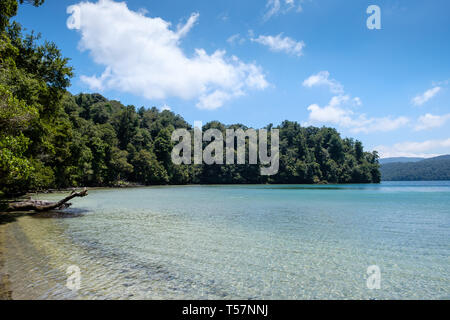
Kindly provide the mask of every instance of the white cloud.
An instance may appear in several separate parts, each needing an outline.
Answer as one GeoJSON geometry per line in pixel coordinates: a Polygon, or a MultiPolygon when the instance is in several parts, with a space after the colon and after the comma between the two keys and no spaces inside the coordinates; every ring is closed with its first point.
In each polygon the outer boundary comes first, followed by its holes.
{"type": "Polygon", "coordinates": [[[420,106],[424,104],[435,96],[442,88],[438,86],[428,90],[422,94],[421,94],[417,96],[412,99],[412,104],[414,104],[416,106],[420,106]]]}
{"type": "Polygon", "coordinates": [[[176,97],[184,99],[199,99],[197,107],[207,109],[215,109],[220,107],[228,100],[244,95],[249,90],[254,89],[261,90],[269,86],[260,67],[252,63],[248,64],[241,61],[235,56],[227,57],[225,51],[218,50],[209,56],[204,49],[196,49],[194,54],[186,55],[180,47],[181,40],[196,24],[199,17],[198,13],[192,14],[186,23],[177,27],[175,31],[171,29],[171,24],[161,18],[150,18],[141,13],[129,10],[126,3],[109,0],[101,0],[96,3],[82,2],[68,7],[67,12],[71,15],[67,22],[67,28],[78,30],[82,36],[78,48],[88,51],[96,63],[105,66],[105,71],[99,76],[82,76],[81,80],[93,89],[102,91],[110,89],[137,95],[150,99],[164,99],[170,97],[176,97]]]}
{"type": "Polygon", "coordinates": [[[138,9],[138,13],[139,13],[143,15],[145,15],[149,13],[149,11],[145,8],[140,8],[138,9]]]}
{"type": "Polygon", "coordinates": [[[274,16],[275,16],[281,13],[286,13],[296,8],[296,12],[300,12],[302,11],[302,7],[300,3],[304,1],[302,0],[268,0],[266,4],[266,7],[267,11],[264,16],[264,20],[267,20],[274,16]]]}
{"type": "Polygon", "coordinates": [[[434,81],[432,82],[432,86],[446,86],[450,83],[450,79],[446,79],[448,80],[438,81],[434,81]]]}
{"type": "Polygon", "coordinates": [[[232,45],[238,44],[242,44],[246,41],[239,33],[231,36],[227,39],[227,42],[232,45]]]}
{"type": "MultiPolygon", "coordinates": [[[[214,109],[218,108],[224,103],[234,97],[231,95],[225,92],[220,90],[217,90],[212,93],[207,95],[202,95],[199,100],[199,102],[197,106],[202,109],[214,109]]],[[[241,94],[237,94],[236,96],[243,95],[241,94]]]]}
{"type": "Polygon", "coordinates": [[[179,24],[177,27],[177,30],[176,35],[180,38],[184,37],[193,27],[196,23],[199,17],[199,13],[193,13],[188,20],[184,25],[179,24]]]}
{"type": "Polygon", "coordinates": [[[331,92],[337,94],[341,94],[344,92],[344,88],[339,82],[334,79],[330,79],[330,73],[327,71],[320,71],[319,73],[312,75],[303,82],[303,86],[310,88],[316,86],[328,86],[331,92]]]}
{"type": "Polygon", "coordinates": [[[437,115],[433,115],[428,113],[424,115],[419,117],[417,125],[415,126],[415,130],[417,131],[426,130],[443,126],[449,119],[450,121],[450,114],[446,114],[441,116],[437,115]]]}
{"type": "Polygon", "coordinates": [[[359,97],[355,97],[354,99],[353,97],[353,101],[356,106],[361,106],[362,104],[362,102],[360,98],[359,97]]]}
{"type": "Polygon", "coordinates": [[[358,119],[355,119],[355,123],[353,128],[350,130],[355,133],[367,133],[365,134],[376,132],[387,132],[396,130],[408,124],[410,120],[406,117],[402,116],[397,117],[389,116],[377,118],[368,118],[367,119],[365,115],[361,115],[358,119]]]}
{"type": "Polygon", "coordinates": [[[352,97],[344,93],[344,88],[339,82],[334,79],[330,79],[330,73],[327,71],[322,71],[304,80],[303,86],[310,88],[316,86],[327,86],[332,93],[337,94],[331,98],[330,102],[326,106],[322,107],[316,104],[312,104],[307,108],[309,112],[309,120],[308,124],[327,123],[347,128],[354,133],[359,133],[386,132],[395,130],[405,125],[409,122],[409,118],[403,116],[397,117],[390,116],[382,117],[367,117],[367,115],[355,112],[354,108],[362,106],[362,100],[358,97],[352,97]]]}
{"type": "Polygon", "coordinates": [[[427,158],[450,153],[450,138],[446,139],[438,140],[429,140],[421,142],[406,142],[398,143],[392,146],[385,146],[383,145],[377,146],[373,149],[378,151],[381,158],[394,157],[423,157],[427,158]]]}
{"type": "Polygon", "coordinates": [[[219,14],[218,18],[222,20],[224,22],[228,21],[229,20],[229,16],[228,13],[224,12],[224,13],[219,14]]]}
{"type": "Polygon", "coordinates": [[[307,109],[310,111],[309,120],[312,122],[316,122],[331,123],[345,126],[349,126],[353,121],[351,117],[354,113],[352,111],[339,107],[344,103],[349,101],[349,95],[345,96],[336,96],[331,99],[328,105],[324,107],[320,107],[319,105],[315,104],[310,105],[307,109]]]}
{"type": "Polygon", "coordinates": [[[266,20],[277,14],[280,10],[281,9],[281,5],[280,0],[268,0],[266,4],[266,7],[268,10],[264,17],[266,20]]]}
{"type": "Polygon", "coordinates": [[[337,125],[348,129],[354,133],[386,132],[395,130],[405,125],[409,122],[409,119],[405,117],[400,117],[394,118],[390,116],[378,118],[369,118],[364,114],[357,114],[351,109],[349,107],[351,103],[355,104],[360,103],[360,99],[358,98],[351,99],[348,95],[333,96],[328,105],[321,107],[316,104],[311,105],[307,108],[310,113],[309,116],[309,123],[327,123],[337,125]]]}
{"type": "Polygon", "coordinates": [[[256,42],[269,47],[272,51],[279,52],[283,52],[299,56],[303,55],[302,51],[305,45],[303,41],[296,41],[291,38],[287,37],[282,37],[282,32],[276,36],[269,36],[261,35],[257,38],[251,38],[251,41],[256,42]]]}
{"type": "Polygon", "coordinates": [[[160,110],[163,111],[171,111],[172,109],[171,107],[166,104],[162,105],[164,106],[161,106],[160,110]]]}

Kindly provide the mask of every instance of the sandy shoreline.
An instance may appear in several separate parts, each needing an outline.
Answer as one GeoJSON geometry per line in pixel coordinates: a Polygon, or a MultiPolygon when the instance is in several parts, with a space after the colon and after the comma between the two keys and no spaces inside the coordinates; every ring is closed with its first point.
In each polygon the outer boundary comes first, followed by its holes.
{"type": "Polygon", "coordinates": [[[67,279],[66,270],[69,265],[80,265],[72,260],[72,255],[76,253],[73,244],[63,236],[58,228],[59,225],[53,217],[43,214],[39,216],[23,214],[0,214],[0,300],[55,300],[78,299],[78,293],[68,289],[66,285],[67,279]],[[60,250],[60,246],[66,242],[65,249],[60,250]]]}
{"type": "Polygon", "coordinates": [[[12,298],[12,293],[10,290],[9,276],[6,272],[4,265],[5,261],[4,260],[5,258],[3,253],[4,251],[5,239],[6,237],[5,230],[8,226],[6,224],[2,224],[2,222],[0,219],[0,300],[11,300],[12,298]]]}

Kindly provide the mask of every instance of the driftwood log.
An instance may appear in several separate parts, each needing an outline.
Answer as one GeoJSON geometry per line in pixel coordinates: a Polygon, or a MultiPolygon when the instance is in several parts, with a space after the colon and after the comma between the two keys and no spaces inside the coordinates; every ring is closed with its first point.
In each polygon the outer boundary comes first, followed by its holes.
{"type": "Polygon", "coordinates": [[[76,197],[84,197],[88,195],[88,191],[86,187],[82,191],[76,192],[74,189],[70,194],[70,195],[64,198],[57,202],[54,202],[42,200],[36,200],[30,199],[25,201],[19,202],[13,202],[8,204],[8,211],[12,212],[13,211],[35,211],[39,212],[52,210],[57,209],[59,210],[67,208],[72,204],[67,202],[76,197]]]}

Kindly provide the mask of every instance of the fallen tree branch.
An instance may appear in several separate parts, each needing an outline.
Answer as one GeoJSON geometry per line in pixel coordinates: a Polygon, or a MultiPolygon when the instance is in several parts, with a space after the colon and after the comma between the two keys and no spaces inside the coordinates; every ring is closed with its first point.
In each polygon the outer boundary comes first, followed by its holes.
{"type": "Polygon", "coordinates": [[[52,210],[57,209],[65,209],[72,204],[67,202],[76,197],[84,197],[88,195],[87,188],[85,188],[79,192],[72,191],[69,196],[66,197],[57,202],[54,202],[42,200],[36,200],[30,199],[25,201],[9,203],[7,211],[37,211],[39,212],[52,210]]]}

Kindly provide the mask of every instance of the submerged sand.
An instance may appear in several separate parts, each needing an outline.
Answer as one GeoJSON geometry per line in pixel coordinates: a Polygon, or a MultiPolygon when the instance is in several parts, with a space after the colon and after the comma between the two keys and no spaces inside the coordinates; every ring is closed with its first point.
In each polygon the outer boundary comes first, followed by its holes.
{"type": "MultiPolygon", "coordinates": [[[[78,297],[65,287],[66,281],[65,266],[59,267],[55,266],[51,259],[60,257],[60,253],[55,251],[58,247],[60,243],[60,239],[52,239],[52,228],[43,228],[43,226],[51,225],[42,220],[44,215],[19,215],[10,217],[7,222],[0,223],[0,273],[1,277],[0,286],[0,299],[22,300],[47,299],[75,299],[78,297]]],[[[62,257],[63,262],[67,260],[67,257],[62,257]]]]}
{"type": "Polygon", "coordinates": [[[4,259],[5,259],[4,253],[5,239],[5,234],[7,226],[6,224],[2,224],[2,222],[0,219],[0,300],[8,300],[12,299],[12,293],[10,290],[9,276],[5,269],[5,263],[4,259]]]}

